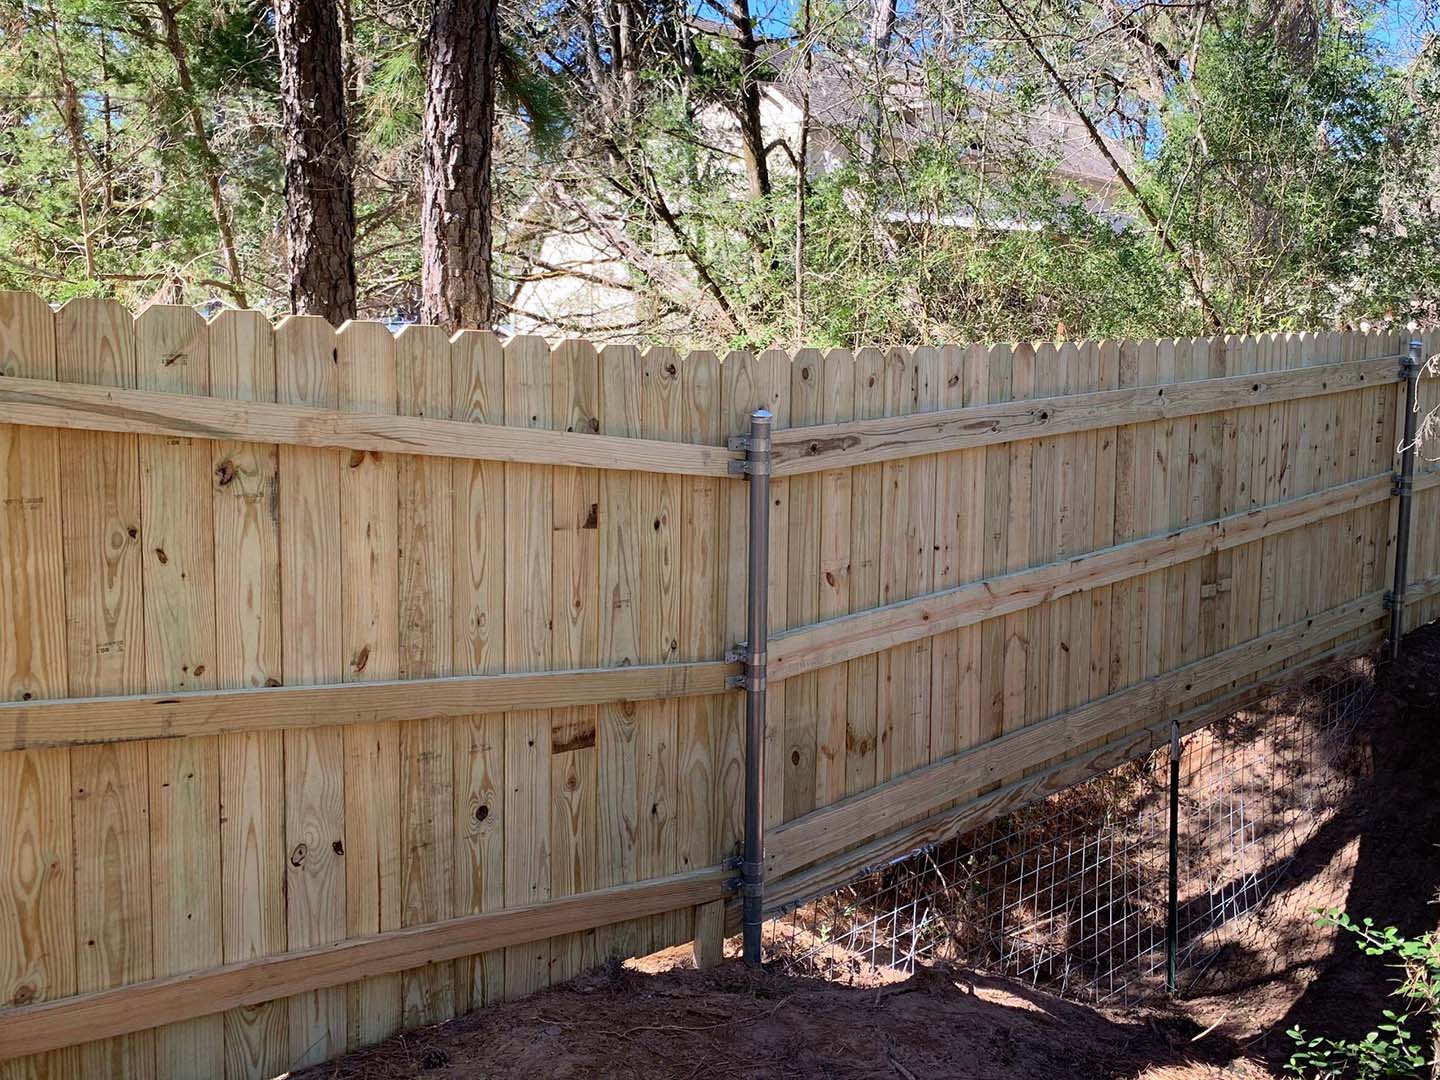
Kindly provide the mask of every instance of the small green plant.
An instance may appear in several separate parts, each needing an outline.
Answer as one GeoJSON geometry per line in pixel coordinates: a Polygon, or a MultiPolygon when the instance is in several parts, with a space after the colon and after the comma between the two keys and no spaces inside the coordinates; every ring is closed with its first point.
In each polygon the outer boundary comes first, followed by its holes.
{"type": "Polygon", "coordinates": [[[1433,1062],[1427,1043],[1417,1039],[1416,1028],[1427,1035],[1440,1002],[1440,937],[1433,931],[1416,938],[1405,938],[1394,926],[1377,928],[1371,918],[1356,921],[1341,910],[1324,911],[1317,922],[1322,926],[1334,926],[1355,937],[1357,946],[1367,955],[1392,958],[1400,974],[1394,994],[1404,1002],[1403,1010],[1383,1009],[1381,1022],[1358,1041],[1309,1036],[1299,1025],[1286,1032],[1298,1045],[1285,1070],[1296,1077],[1328,1080],[1423,1076],[1433,1062]]]}

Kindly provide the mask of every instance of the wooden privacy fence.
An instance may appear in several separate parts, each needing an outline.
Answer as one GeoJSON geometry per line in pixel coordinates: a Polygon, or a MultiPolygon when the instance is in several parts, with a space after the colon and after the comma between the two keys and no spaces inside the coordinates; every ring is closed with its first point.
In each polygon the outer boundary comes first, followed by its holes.
{"type": "MultiPolygon", "coordinates": [[[[717,355],[513,338],[290,317],[274,327],[256,313],[152,307],[135,318],[111,302],[73,300],[57,312],[28,294],[0,294],[0,1041],[0,1068],[13,1075],[266,1076],[548,984],[605,960],[692,940],[710,958],[730,925],[745,763],[737,643],[745,636],[746,490],[726,443],[760,406],[776,415],[770,509],[770,687],[765,743],[767,908],[812,896],[871,862],[937,839],[1150,748],[1158,725],[1203,723],[1324,661],[1372,649],[1382,636],[1395,539],[1391,473],[1401,407],[1398,335],[1351,333],[1168,341],[717,355]]],[[[1437,473],[1419,471],[1406,614],[1411,626],[1438,614],[1437,473]]]]}

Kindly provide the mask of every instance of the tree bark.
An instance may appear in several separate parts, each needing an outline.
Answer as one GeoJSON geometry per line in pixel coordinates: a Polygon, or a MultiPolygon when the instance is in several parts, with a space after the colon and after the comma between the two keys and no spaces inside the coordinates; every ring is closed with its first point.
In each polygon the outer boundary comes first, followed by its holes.
{"type": "Polygon", "coordinates": [[[760,61],[748,0],[732,0],[729,10],[729,16],[735,28],[741,57],[741,69],[737,112],[744,160],[751,193],[755,198],[768,198],[772,189],[768,169],[767,152],[761,118],[761,92],[757,77],[760,61]]]}
{"type": "Polygon", "coordinates": [[[75,178],[77,206],[80,221],[87,278],[94,280],[97,273],[94,243],[88,215],[88,186],[84,167],[85,151],[78,92],[75,84],[69,75],[59,33],[59,18],[53,0],[48,3],[50,36],[54,49],[63,100],[57,107],[61,114],[70,141],[75,178]]]}
{"type": "Polygon", "coordinates": [[[276,33],[280,64],[290,300],[293,312],[323,316],[336,326],[356,313],[356,281],[354,261],[355,214],[353,188],[353,156],[346,105],[346,81],[336,0],[275,0],[276,33]]]}
{"type": "Polygon", "coordinates": [[[461,328],[489,327],[493,318],[491,173],[499,48],[498,0],[435,0],[428,36],[427,94],[423,125],[422,282],[421,311],[423,321],[461,328]]]}
{"type": "Polygon", "coordinates": [[[897,15],[897,0],[875,0],[872,12],[870,35],[871,44],[877,56],[882,59],[889,48],[893,33],[897,15]]]}
{"type": "Polygon", "coordinates": [[[810,84],[813,68],[813,46],[809,39],[811,31],[810,0],[801,0],[801,46],[803,50],[803,79],[801,89],[801,121],[796,158],[794,284],[796,312],[796,347],[803,346],[806,331],[805,318],[805,250],[807,231],[806,213],[807,205],[809,140],[811,123],[810,84]]]}

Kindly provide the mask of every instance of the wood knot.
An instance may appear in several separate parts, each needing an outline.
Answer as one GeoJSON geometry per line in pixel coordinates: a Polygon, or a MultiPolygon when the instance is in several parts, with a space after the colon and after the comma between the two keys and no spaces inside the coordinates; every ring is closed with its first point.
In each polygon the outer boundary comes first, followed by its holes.
{"type": "Polygon", "coordinates": [[[233,482],[238,474],[238,470],[235,464],[231,459],[227,458],[216,466],[215,474],[219,486],[224,487],[233,482]]]}

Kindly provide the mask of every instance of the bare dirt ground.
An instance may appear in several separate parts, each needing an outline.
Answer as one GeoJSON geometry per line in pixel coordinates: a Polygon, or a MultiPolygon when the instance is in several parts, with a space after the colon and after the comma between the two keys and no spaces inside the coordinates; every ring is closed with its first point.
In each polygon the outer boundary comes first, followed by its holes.
{"type": "Polygon", "coordinates": [[[1440,625],[1411,634],[1403,663],[1381,669],[1378,692],[1360,726],[1357,793],[1305,843],[1272,900],[1247,923],[1192,997],[1156,1008],[1091,1008],[1018,983],[951,966],[930,966],[907,980],[873,968],[850,985],[748,970],[733,961],[706,973],[687,969],[680,949],[643,965],[648,971],[620,968],[430,1029],[404,1035],[302,1074],[311,1080],[397,1077],[452,1078],[568,1077],[925,1078],[1145,1078],[1149,1080],[1254,1079],[1280,1076],[1291,1045],[1284,1032],[1296,1024],[1316,1032],[1355,1037],[1368,1030],[1391,989],[1384,964],[1314,925],[1314,910],[1337,906],[1418,935],[1440,922],[1433,899],[1440,884],[1440,625]]]}

